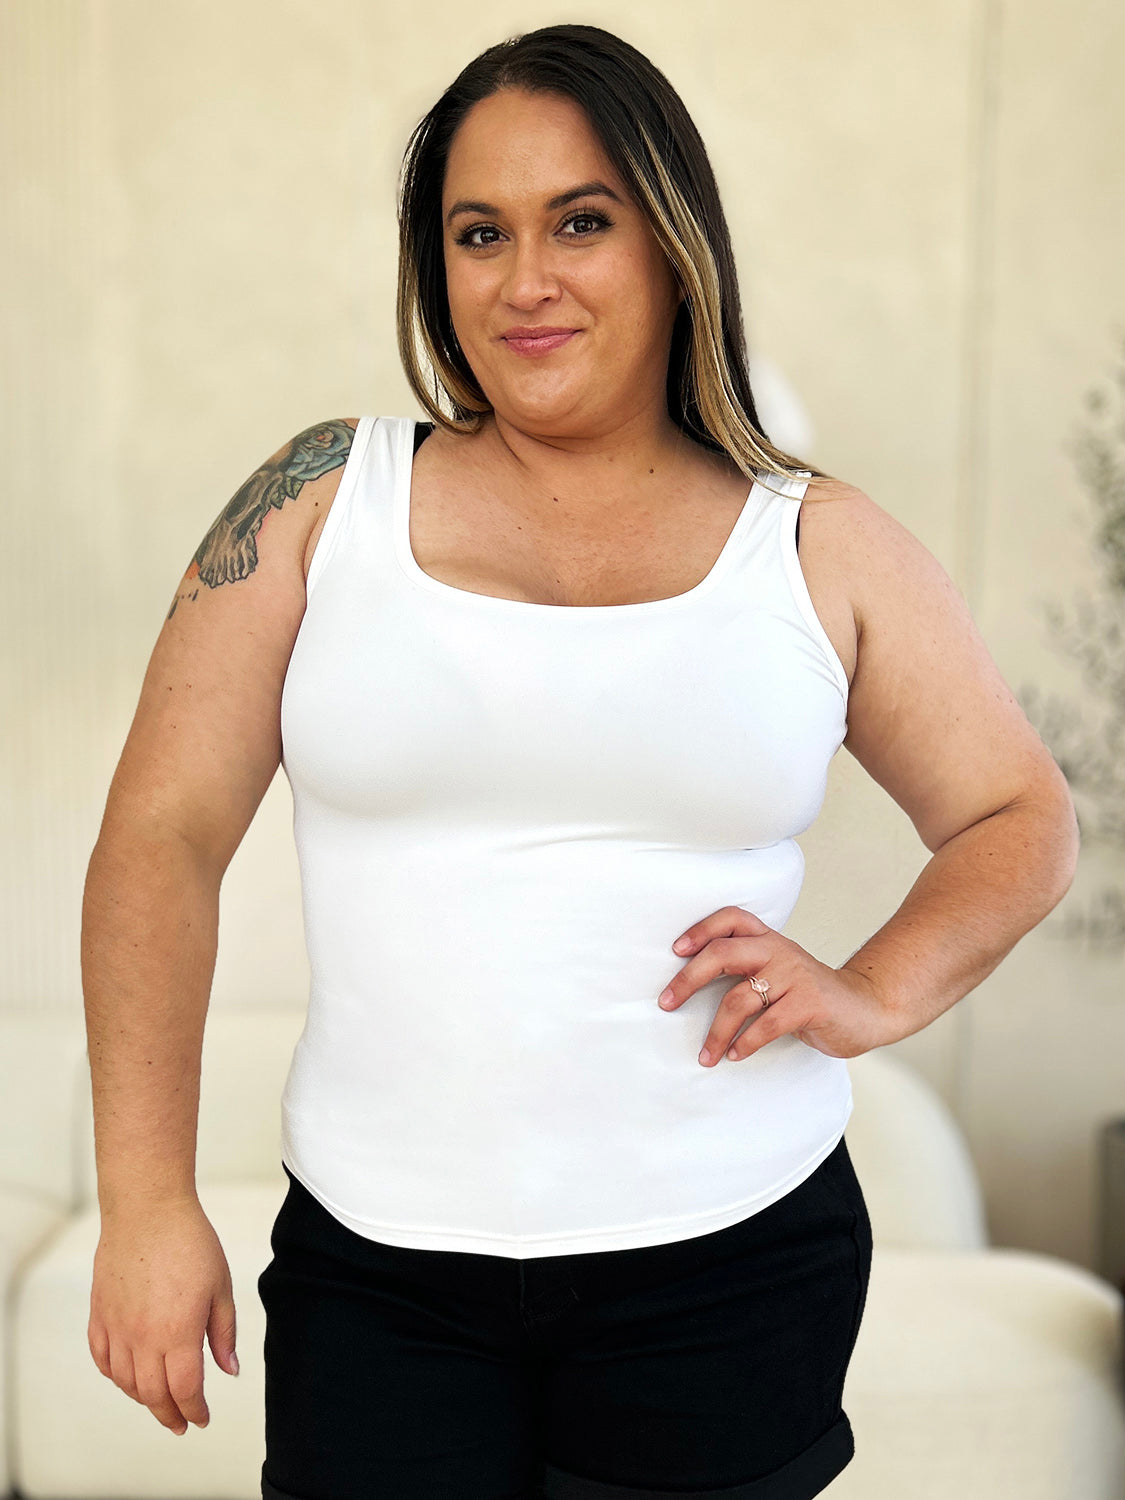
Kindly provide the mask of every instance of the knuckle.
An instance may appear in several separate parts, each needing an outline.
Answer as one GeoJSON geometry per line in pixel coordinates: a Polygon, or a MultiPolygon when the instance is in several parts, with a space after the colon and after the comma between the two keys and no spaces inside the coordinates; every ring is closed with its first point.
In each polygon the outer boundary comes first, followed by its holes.
{"type": "Polygon", "coordinates": [[[192,1409],[194,1403],[188,1402],[172,1387],[172,1382],[154,1382],[148,1388],[144,1404],[149,1408],[155,1418],[164,1425],[174,1430],[183,1427],[189,1419],[195,1419],[199,1414],[198,1408],[201,1403],[195,1403],[196,1411],[192,1409]]]}
{"type": "Polygon", "coordinates": [[[131,1367],[119,1358],[115,1361],[111,1357],[109,1377],[116,1386],[132,1399],[137,1399],[135,1381],[131,1367]]]}
{"type": "Polygon", "coordinates": [[[714,956],[720,963],[724,971],[735,974],[740,978],[744,977],[746,961],[746,937],[737,935],[714,940],[711,946],[714,951],[714,956]]]}
{"type": "Polygon", "coordinates": [[[137,1398],[140,1403],[149,1408],[156,1416],[162,1411],[168,1410],[170,1404],[167,1397],[167,1390],[149,1378],[136,1382],[137,1398]]]}
{"type": "Polygon", "coordinates": [[[188,1415],[188,1408],[201,1412],[205,1410],[203,1395],[203,1371],[202,1350],[190,1347],[169,1351],[165,1361],[166,1377],[169,1391],[182,1410],[188,1415]]]}
{"type": "Polygon", "coordinates": [[[178,1404],[182,1406],[185,1402],[190,1405],[197,1406],[202,1404],[202,1383],[196,1376],[187,1374],[181,1375],[170,1375],[168,1381],[168,1388],[178,1404]]]}

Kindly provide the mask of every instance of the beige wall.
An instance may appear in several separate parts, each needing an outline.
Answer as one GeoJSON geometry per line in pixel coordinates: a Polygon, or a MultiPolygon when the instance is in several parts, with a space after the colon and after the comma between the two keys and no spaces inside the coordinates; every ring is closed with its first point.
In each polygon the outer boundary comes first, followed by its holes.
{"type": "MultiPolygon", "coordinates": [[[[431,0],[410,9],[356,0],[11,0],[0,14],[0,119],[2,123],[0,264],[11,331],[2,359],[6,482],[4,607],[8,857],[2,863],[3,1007],[80,1008],[78,942],[81,881],[147,660],[181,571],[213,517],[248,473],[294,431],[326,416],[416,412],[394,354],[395,172],[409,129],[470,56],[500,37],[566,18],[606,25],[646,51],[685,96],[712,154],[735,240],[751,347],[781,367],[803,398],[817,433],[810,458],[864,488],[929,545],[961,586],[1008,682],[1076,686],[1033,608],[1035,596],[1080,588],[1093,577],[1085,498],[1063,447],[1087,387],[1108,371],[1125,300],[1122,71],[1125,13],[1115,1],[955,0],[933,7],[892,0],[601,3],[571,7],[431,0]]],[[[973,995],[897,1049],[936,1083],[963,1123],[985,1182],[994,1239],[1094,1263],[1095,1129],[1125,1109],[1125,1009],[1120,962],[1056,937],[1049,918],[973,995]]],[[[907,819],[845,752],[837,757],[824,815],[803,839],[809,874],[789,934],[838,964],[893,912],[928,856],[907,819]]],[[[288,785],[279,773],[225,880],[215,1005],[303,1003],[306,978],[288,785]]],[[[1086,850],[1077,882],[1055,916],[1082,904],[1114,859],[1086,850]]]]}

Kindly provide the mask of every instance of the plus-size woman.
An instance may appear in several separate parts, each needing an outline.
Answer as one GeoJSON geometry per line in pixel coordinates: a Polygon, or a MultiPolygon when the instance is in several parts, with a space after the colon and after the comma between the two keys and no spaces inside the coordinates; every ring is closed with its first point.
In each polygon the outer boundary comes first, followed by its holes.
{"type": "MultiPolygon", "coordinates": [[[[201,542],[158,638],[87,878],[84,954],[102,1216],[88,1335],[97,1366],[174,1432],[205,1419],[202,1342],[231,1370],[236,1325],[226,1259],[194,1191],[199,1056],[216,941],[219,881],[280,763],[292,786],[312,989],[281,1105],[288,1188],[258,1285],[266,1315],[265,1500],[630,1500],[659,1495],[808,1500],[848,1464],[855,1448],[841,1396],[871,1273],[871,1225],[843,1137],[853,1103],[846,1060],[917,1032],[969,992],[1058,901],[1072,879],[1077,835],[1066,782],[1004,683],[950,578],[914,536],[862,492],[773,445],[761,429],[748,379],[736,275],[717,187],[697,131],[665,76],[622,40],[592,26],[553,26],[489,49],[468,65],[412,134],[402,180],[399,333],[404,368],[428,421],[377,414],[315,423],[284,445],[241,488],[201,542]],[[821,810],[829,762],[842,743],[905,810],[933,856],[893,917],[838,968],[783,935],[804,876],[797,838],[821,810]]],[[[771,234],[823,232],[775,214],[771,234]]]]}

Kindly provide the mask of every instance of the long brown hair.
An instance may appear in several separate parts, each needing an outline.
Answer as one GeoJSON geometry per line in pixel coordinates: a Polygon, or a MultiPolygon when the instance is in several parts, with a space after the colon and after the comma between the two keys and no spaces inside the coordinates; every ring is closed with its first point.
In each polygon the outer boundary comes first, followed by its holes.
{"type": "Polygon", "coordinates": [[[453,432],[475,432],[491,407],[455,337],[448,300],[444,264],[441,200],[448,154],[457,130],[472,106],[503,88],[562,94],[579,103],[612,163],[646,215],[685,292],[673,326],[667,380],[668,412],[680,429],[708,450],[727,454],[749,479],[757,469],[783,477],[806,471],[815,480],[833,477],[775,446],[762,431],[749,379],[738,282],[726,219],[708,154],[688,111],[669,81],[640,51],[608,31],[589,25],[563,23],[516,36],[487,48],[464,68],[413,130],[404,155],[399,192],[398,345],[405,374],[421,405],[437,423],[453,432]]]}

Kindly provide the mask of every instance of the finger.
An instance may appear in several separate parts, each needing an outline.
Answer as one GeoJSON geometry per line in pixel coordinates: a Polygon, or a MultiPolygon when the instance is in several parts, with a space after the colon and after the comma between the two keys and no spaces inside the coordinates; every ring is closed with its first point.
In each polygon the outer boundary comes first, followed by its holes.
{"type": "Polygon", "coordinates": [[[658,998],[658,1003],[666,1010],[674,1009],[704,984],[724,975],[742,978],[749,972],[756,972],[769,956],[769,950],[756,939],[744,936],[714,938],[675,975],[658,998]]]}
{"type": "Polygon", "coordinates": [[[120,1339],[110,1338],[110,1357],[111,1377],[116,1385],[133,1400],[139,1400],[135,1380],[133,1356],[130,1347],[120,1339]]]}
{"type": "Polygon", "coordinates": [[[746,981],[733,986],[722,998],[698,1058],[702,1066],[714,1066],[720,1061],[734,1040],[740,1028],[750,1015],[761,1012],[761,996],[746,981]]]}
{"type": "Polygon", "coordinates": [[[204,1396],[204,1364],[203,1347],[201,1342],[198,1348],[182,1347],[167,1351],[164,1357],[166,1376],[169,1391],[183,1417],[201,1427],[205,1427],[211,1418],[204,1396]]]}
{"type": "Polygon", "coordinates": [[[754,1054],[779,1037],[796,1033],[809,1024],[808,1014],[796,1015],[792,1001],[779,1012],[772,999],[770,1005],[758,1014],[750,1017],[750,1023],[738,1038],[727,1049],[723,1056],[731,1061],[739,1061],[754,1054]]]}
{"type": "Polygon", "coordinates": [[[187,1423],[169,1390],[163,1354],[158,1350],[145,1350],[135,1352],[134,1363],[137,1375],[138,1398],[161,1424],[180,1435],[186,1430],[187,1423]]]}
{"type": "Polygon", "coordinates": [[[236,1350],[237,1326],[236,1309],[229,1283],[225,1290],[214,1298],[206,1333],[215,1363],[228,1374],[238,1375],[238,1364],[236,1350]]]}
{"type": "Polygon", "coordinates": [[[112,1379],[108,1335],[103,1323],[91,1317],[88,1327],[88,1345],[95,1364],[102,1375],[112,1379]]]}
{"type": "Polygon", "coordinates": [[[741,935],[760,937],[773,931],[753,913],[736,906],[728,906],[720,909],[688,928],[672,945],[675,952],[682,954],[697,950],[714,938],[741,935]]]}

